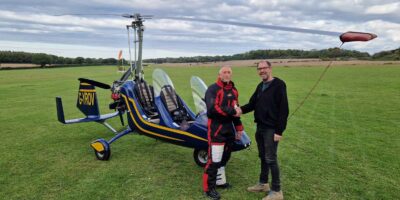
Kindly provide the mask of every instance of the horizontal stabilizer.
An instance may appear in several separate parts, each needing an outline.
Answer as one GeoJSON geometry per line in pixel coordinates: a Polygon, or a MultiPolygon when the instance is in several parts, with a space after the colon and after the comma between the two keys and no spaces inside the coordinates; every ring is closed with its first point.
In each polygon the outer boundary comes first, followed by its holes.
{"type": "Polygon", "coordinates": [[[102,115],[92,116],[88,116],[85,118],[80,118],[65,120],[63,108],[62,101],[61,97],[56,97],[57,116],[59,121],[64,124],[80,123],[87,122],[103,122],[108,119],[111,118],[115,117],[119,115],[119,111],[102,115]]]}
{"type": "Polygon", "coordinates": [[[87,83],[94,86],[105,89],[111,89],[111,86],[107,84],[92,80],[84,78],[79,78],[78,80],[82,83],[87,83]]]}

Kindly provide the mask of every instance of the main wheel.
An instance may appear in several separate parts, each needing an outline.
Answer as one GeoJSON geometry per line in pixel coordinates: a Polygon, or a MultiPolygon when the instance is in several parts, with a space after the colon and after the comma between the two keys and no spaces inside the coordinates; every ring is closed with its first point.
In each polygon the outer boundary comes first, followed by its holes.
{"type": "Polygon", "coordinates": [[[108,142],[103,139],[99,139],[95,141],[90,146],[94,149],[95,155],[98,160],[102,160],[104,161],[109,160],[111,154],[111,150],[109,146],[108,142]]]}
{"type": "Polygon", "coordinates": [[[193,155],[195,161],[197,165],[201,167],[205,167],[207,163],[208,157],[208,151],[204,149],[195,149],[193,155]]]}

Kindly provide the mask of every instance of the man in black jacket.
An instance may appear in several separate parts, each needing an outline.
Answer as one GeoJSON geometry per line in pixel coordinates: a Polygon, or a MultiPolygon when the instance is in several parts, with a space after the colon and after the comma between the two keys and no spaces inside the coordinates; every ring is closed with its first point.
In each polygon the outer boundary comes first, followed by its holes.
{"type": "Polygon", "coordinates": [[[269,192],[267,196],[262,200],[283,199],[283,196],[280,185],[279,169],[277,159],[277,152],[278,144],[286,127],[289,109],[285,82],[278,78],[272,76],[272,67],[270,62],[266,61],[262,61],[258,63],[257,69],[258,73],[262,80],[258,85],[248,104],[241,106],[242,114],[254,111],[254,118],[257,125],[256,136],[255,134],[260,159],[261,161],[261,171],[258,184],[250,187],[247,190],[251,192],[269,192]],[[269,171],[271,171],[272,179],[270,189],[268,182],[268,177],[269,171]]]}
{"type": "Polygon", "coordinates": [[[208,154],[208,161],[205,168],[203,176],[203,190],[208,197],[212,199],[220,199],[220,195],[214,188],[219,187],[226,188],[230,185],[226,182],[225,171],[225,167],[230,157],[235,138],[239,140],[243,132],[243,127],[239,117],[238,118],[236,110],[238,103],[238,92],[234,86],[234,84],[231,80],[232,72],[231,67],[225,66],[220,69],[217,82],[208,87],[205,95],[205,99],[207,108],[208,124],[208,141],[209,145],[208,154]],[[238,134],[235,135],[235,129],[238,134]]]}

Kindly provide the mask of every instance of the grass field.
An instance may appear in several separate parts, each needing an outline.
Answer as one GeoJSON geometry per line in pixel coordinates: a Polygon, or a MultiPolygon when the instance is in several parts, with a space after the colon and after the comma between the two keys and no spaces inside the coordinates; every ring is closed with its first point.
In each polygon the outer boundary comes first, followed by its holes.
{"type": "MultiPolygon", "coordinates": [[[[196,166],[192,157],[192,150],[176,146],[139,135],[129,135],[113,143],[111,159],[107,162],[97,161],[89,143],[99,138],[109,139],[112,135],[103,126],[92,123],[65,126],[56,121],[55,96],[62,96],[66,118],[81,117],[79,111],[75,107],[79,76],[110,83],[119,76],[115,67],[78,67],[71,68],[0,71],[0,199],[204,199],[201,189],[202,169],[196,166]]],[[[400,65],[381,66],[352,66],[331,68],[312,96],[288,123],[284,138],[279,147],[279,158],[282,176],[282,187],[286,199],[399,199],[400,193],[400,65]]],[[[257,182],[259,169],[256,146],[254,142],[250,149],[234,154],[227,168],[227,178],[234,188],[221,192],[224,199],[260,199],[265,195],[248,193],[244,188],[257,182]]],[[[324,67],[276,67],[273,73],[287,82],[290,107],[292,112],[318,77],[324,67]]],[[[208,85],[216,79],[217,68],[172,68],[165,69],[172,79],[178,93],[193,107],[189,83],[190,75],[199,75],[208,85]]],[[[253,67],[234,68],[234,80],[240,93],[240,100],[242,104],[248,100],[259,80],[253,67]]],[[[253,140],[255,129],[252,114],[243,116],[244,127],[253,140]]],[[[99,91],[98,96],[103,113],[108,112],[107,107],[110,100],[109,91],[99,91]]],[[[146,78],[151,79],[152,67],[145,69],[146,78]]],[[[117,118],[109,122],[122,129],[117,118]]]]}

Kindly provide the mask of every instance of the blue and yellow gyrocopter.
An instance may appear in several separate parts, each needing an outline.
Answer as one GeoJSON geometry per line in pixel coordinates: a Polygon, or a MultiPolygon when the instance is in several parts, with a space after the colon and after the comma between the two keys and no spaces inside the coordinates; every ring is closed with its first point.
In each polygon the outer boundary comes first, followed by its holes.
{"type": "MultiPolygon", "coordinates": [[[[64,124],[91,122],[97,122],[104,125],[116,135],[109,140],[102,139],[94,140],[91,145],[98,160],[109,160],[111,153],[110,145],[123,136],[132,133],[136,133],[174,144],[194,149],[193,157],[198,166],[204,166],[207,162],[208,143],[207,138],[207,116],[204,98],[207,86],[199,77],[193,76],[190,81],[195,108],[195,112],[190,109],[182,98],[178,95],[170,78],[162,69],[155,69],[152,76],[153,82],[152,86],[143,79],[142,60],[142,48],[144,27],[142,22],[150,17],[137,14],[135,15],[122,15],[133,19],[132,23],[127,26],[129,46],[130,51],[130,29],[133,29],[135,49],[138,48],[138,52],[134,62],[130,61],[131,67],[124,73],[120,79],[115,81],[110,85],[84,78],[79,78],[79,89],[76,107],[87,117],[65,120],[61,96],[56,98],[56,103],[58,120],[64,124]],[[111,90],[113,102],[108,106],[116,112],[105,114],[100,114],[96,92],[97,88],[111,90]],[[123,127],[125,114],[128,124],[124,130],[119,132],[106,122],[107,119],[119,116],[123,127]]],[[[374,34],[354,32],[347,32],[342,34],[334,32],[266,25],[190,18],[174,17],[158,17],[160,18],[176,20],[196,21],[209,23],[224,24],[247,27],[252,27],[306,33],[319,34],[332,36],[339,35],[342,42],[363,41],[368,41],[375,38],[374,34]]],[[[249,147],[251,142],[248,136],[245,132],[240,139],[234,142],[233,151],[238,151],[249,147]]],[[[235,131],[233,125],[231,131],[235,131]]]]}
{"type": "MultiPolygon", "coordinates": [[[[142,53],[143,22],[143,18],[136,14],[131,26],[137,34],[139,48],[138,53],[138,60],[132,63],[132,67],[125,72],[120,79],[114,82],[112,86],[85,78],[80,78],[78,97],[76,107],[87,117],[83,118],[65,120],[61,96],[56,98],[56,102],[58,119],[62,124],[68,124],[90,122],[97,122],[103,124],[116,135],[109,140],[99,139],[91,143],[91,145],[98,160],[109,160],[111,153],[110,145],[123,136],[132,133],[136,133],[147,136],[181,146],[192,148],[194,149],[194,158],[196,163],[201,166],[205,165],[207,161],[207,150],[208,146],[207,135],[207,120],[206,109],[204,98],[207,87],[203,81],[198,77],[192,77],[190,81],[194,100],[194,105],[196,105],[196,112],[192,111],[181,97],[177,94],[173,84],[169,77],[163,70],[159,69],[154,70],[153,75],[153,85],[148,84],[143,78],[141,57],[142,53]],[[111,89],[113,101],[109,107],[116,110],[115,112],[101,115],[99,111],[98,100],[96,93],[97,88],[106,89],[111,89]],[[125,130],[118,132],[110,125],[105,120],[118,116],[120,116],[121,122],[124,125],[123,115],[126,115],[128,125],[125,130]],[[133,80],[127,80],[133,71],[136,72],[133,80]]],[[[241,139],[236,141],[232,151],[238,151],[249,147],[250,143],[249,137],[244,133],[241,139]]],[[[233,125],[231,130],[235,131],[233,125]]]]}
{"type": "MultiPolygon", "coordinates": [[[[172,82],[166,73],[160,69],[156,69],[153,73],[153,86],[149,85],[143,80],[124,81],[124,83],[117,88],[113,88],[113,97],[115,102],[110,104],[110,108],[118,110],[112,113],[100,115],[96,93],[96,88],[111,89],[109,85],[86,79],[80,78],[80,85],[78,95],[77,106],[82,113],[86,115],[86,118],[65,120],[63,112],[62,102],[60,97],[56,98],[58,118],[59,121],[65,124],[88,122],[97,122],[103,124],[116,134],[111,140],[98,139],[90,144],[95,152],[96,157],[100,160],[109,160],[111,152],[110,144],[125,135],[134,132],[181,146],[189,147],[194,149],[194,159],[198,165],[204,166],[207,160],[207,150],[208,146],[207,137],[207,120],[205,104],[203,99],[206,91],[206,86],[200,78],[196,77],[191,77],[191,85],[196,107],[196,115],[180,97],[177,93],[172,82]],[[119,115],[123,124],[122,114],[126,114],[128,125],[126,129],[119,133],[107,123],[106,120],[119,115]]],[[[236,151],[244,149],[250,145],[250,140],[248,136],[243,134],[242,138],[236,142],[233,148],[236,151]]]]}

